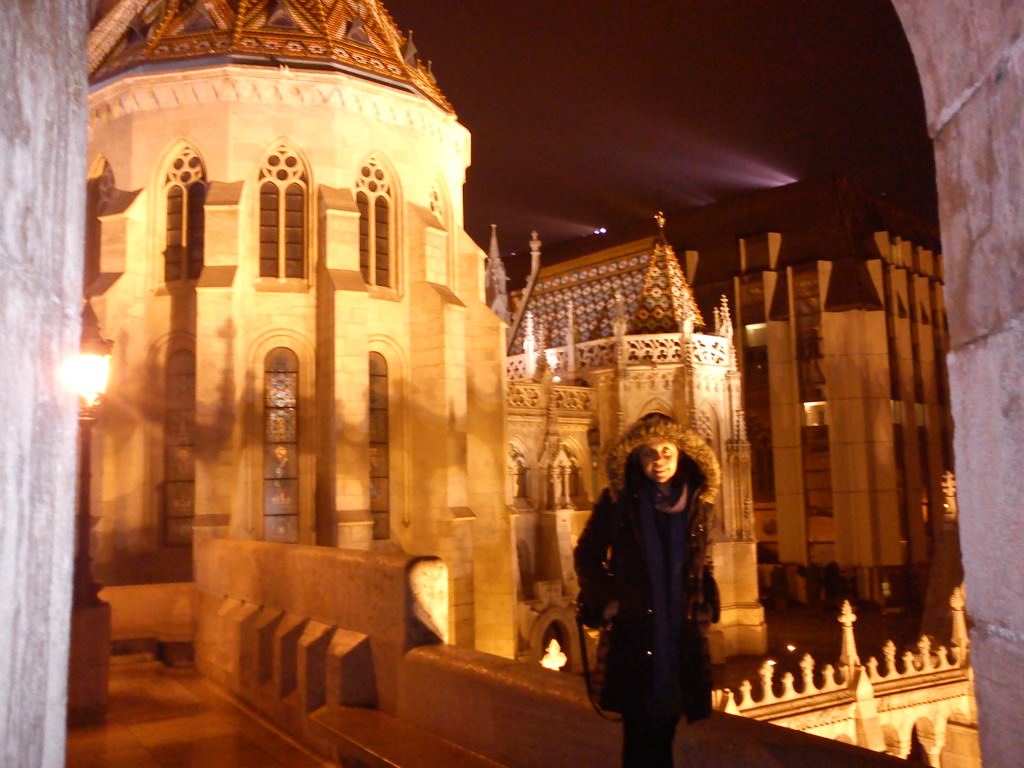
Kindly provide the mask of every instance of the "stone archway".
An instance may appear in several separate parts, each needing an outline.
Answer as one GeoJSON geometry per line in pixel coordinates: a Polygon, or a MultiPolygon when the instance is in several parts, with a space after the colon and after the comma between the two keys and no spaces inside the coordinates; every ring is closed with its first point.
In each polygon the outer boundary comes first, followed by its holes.
{"type": "MultiPolygon", "coordinates": [[[[980,711],[984,759],[991,764],[1011,764],[1024,749],[1024,730],[1017,727],[1021,705],[1019,689],[999,682],[1024,678],[1024,615],[1019,598],[1024,589],[1024,568],[1017,559],[1021,536],[1017,509],[1024,492],[1024,459],[1017,443],[1024,432],[1024,220],[1016,211],[1024,174],[1024,3],[936,3],[925,0],[894,0],[920,73],[931,136],[934,140],[951,336],[950,370],[960,499],[962,551],[975,626],[972,649],[980,711]]],[[[72,13],[58,0],[20,4],[3,17],[3,48],[21,52],[14,62],[0,113],[0,153],[23,182],[11,186],[7,205],[14,213],[0,221],[0,242],[20,246],[4,249],[8,271],[23,277],[8,283],[0,331],[8,342],[7,368],[21,377],[6,393],[10,418],[0,440],[0,450],[19,459],[20,471],[0,478],[5,525],[0,527],[0,547],[16,554],[0,563],[6,589],[0,601],[0,615],[24,619],[0,622],[0,655],[32,667],[10,667],[0,683],[0,711],[19,713],[0,722],[3,762],[33,768],[62,766],[74,474],[74,410],[69,397],[54,398],[50,378],[54,365],[76,347],[82,257],[81,240],[85,173],[85,13],[72,13]]]]}
{"type": "Polygon", "coordinates": [[[912,50],[921,80],[929,131],[934,143],[945,271],[945,297],[950,326],[949,372],[954,420],[962,555],[974,627],[971,650],[979,707],[983,758],[987,764],[1012,764],[1024,749],[1024,733],[1018,726],[1022,698],[1017,687],[999,683],[1024,676],[1024,610],[1007,611],[1006,606],[1019,606],[1024,584],[1024,569],[1018,561],[1021,533],[1018,508],[1024,491],[1024,462],[1019,446],[1024,427],[1024,220],[1018,213],[1024,170],[1024,3],[932,3],[925,0],[893,0],[912,50]]]}

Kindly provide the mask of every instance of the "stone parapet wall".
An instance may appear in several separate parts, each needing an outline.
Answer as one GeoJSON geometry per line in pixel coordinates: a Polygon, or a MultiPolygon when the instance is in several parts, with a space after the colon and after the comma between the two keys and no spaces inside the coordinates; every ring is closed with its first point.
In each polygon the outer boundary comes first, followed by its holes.
{"type": "MultiPolygon", "coordinates": [[[[510,661],[474,651],[445,646],[415,648],[404,657],[400,670],[399,718],[510,768],[549,768],[553,766],[587,766],[591,768],[613,768],[620,764],[621,725],[598,717],[587,700],[581,678],[543,669],[534,664],[510,661]]],[[[680,726],[675,745],[676,765],[729,766],[736,768],[775,765],[827,765],[835,768],[904,765],[902,761],[881,754],[743,718],[715,712],[709,720],[680,726]]]]}
{"type": "Polygon", "coordinates": [[[195,590],[192,582],[176,582],[178,583],[147,584],[105,587],[100,592],[100,599],[108,603],[111,609],[111,638],[114,642],[143,639],[154,639],[161,642],[193,642],[195,633],[195,590]]]}
{"type": "Polygon", "coordinates": [[[301,733],[304,716],[324,704],[376,706],[387,712],[396,711],[399,661],[411,647],[440,642],[446,637],[448,603],[447,572],[443,562],[433,558],[232,540],[209,540],[196,546],[196,666],[202,672],[291,731],[301,733]]]}

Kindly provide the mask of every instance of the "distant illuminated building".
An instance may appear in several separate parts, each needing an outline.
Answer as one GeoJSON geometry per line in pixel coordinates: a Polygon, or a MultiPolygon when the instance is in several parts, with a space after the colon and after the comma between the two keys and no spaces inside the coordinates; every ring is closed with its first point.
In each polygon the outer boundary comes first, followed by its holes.
{"type": "MultiPolygon", "coordinates": [[[[823,566],[833,561],[854,573],[862,599],[902,598],[923,592],[922,576],[942,529],[941,475],[952,466],[951,425],[944,361],[948,340],[942,285],[942,264],[936,228],[842,180],[798,183],[671,215],[667,225],[668,236],[685,251],[685,269],[701,312],[708,316],[724,294],[730,298],[751,451],[757,538],[762,559],[823,566]],[[906,584],[907,565],[917,576],[914,584],[906,584]]],[[[608,264],[606,281],[629,281],[631,272],[617,266],[642,256],[642,224],[605,239],[587,238],[547,249],[545,270],[552,276],[568,263],[608,264]]],[[[578,326],[608,321],[584,309],[577,312],[578,326]]],[[[792,583],[802,598],[803,579],[792,583]]]]}

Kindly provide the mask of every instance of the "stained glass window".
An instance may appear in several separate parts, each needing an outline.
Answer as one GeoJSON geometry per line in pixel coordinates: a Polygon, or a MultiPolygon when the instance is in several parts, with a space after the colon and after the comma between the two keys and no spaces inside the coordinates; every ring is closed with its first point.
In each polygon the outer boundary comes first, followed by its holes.
{"type": "Polygon", "coordinates": [[[265,538],[269,541],[294,543],[298,541],[298,517],[299,511],[298,488],[298,359],[292,350],[278,346],[266,356],[264,371],[263,505],[265,538]]]}
{"type": "Polygon", "coordinates": [[[307,217],[308,175],[299,157],[285,145],[278,145],[266,158],[259,174],[260,190],[260,233],[260,277],[301,278],[305,276],[305,255],[307,239],[307,217]]]}
{"type": "Polygon", "coordinates": [[[171,282],[186,279],[197,279],[200,275],[203,265],[204,233],[204,207],[207,188],[203,163],[193,149],[186,147],[173,161],[165,176],[166,206],[165,251],[165,282],[171,282]]]}
{"type": "Polygon", "coordinates": [[[163,537],[167,546],[189,546],[192,541],[192,527],[194,516],[195,436],[195,360],[193,351],[179,350],[169,355],[166,368],[166,408],[164,428],[164,496],[163,537]]]}
{"type": "Polygon", "coordinates": [[[373,521],[373,539],[388,539],[390,535],[390,485],[388,376],[387,363],[381,354],[374,352],[369,354],[369,412],[370,492],[370,508],[373,521]]]}
{"type": "Polygon", "coordinates": [[[392,200],[391,186],[387,173],[376,158],[371,158],[361,170],[356,184],[357,190],[356,199],[360,217],[359,224],[360,270],[366,283],[381,286],[391,286],[393,282],[391,264],[391,235],[392,231],[390,211],[392,200]]]}

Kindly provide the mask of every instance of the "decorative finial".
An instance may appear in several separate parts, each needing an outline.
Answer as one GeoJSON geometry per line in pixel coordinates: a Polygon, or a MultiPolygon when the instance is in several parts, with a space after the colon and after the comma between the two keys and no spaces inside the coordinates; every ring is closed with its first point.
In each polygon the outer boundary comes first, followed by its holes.
{"type": "Polygon", "coordinates": [[[962,611],[965,607],[965,603],[964,590],[962,584],[961,586],[956,587],[952,593],[950,600],[950,606],[955,611],[962,611]]]}
{"type": "Polygon", "coordinates": [[[944,497],[945,516],[951,520],[955,520],[958,515],[958,507],[956,493],[957,489],[955,476],[953,472],[947,471],[943,476],[941,485],[944,497]]]}
{"type": "Polygon", "coordinates": [[[531,231],[531,239],[529,242],[531,257],[531,279],[535,279],[540,271],[541,249],[542,243],[536,230],[531,231]]]}
{"type": "Polygon", "coordinates": [[[967,626],[965,608],[965,589],[963,583],[953,590],[950,600],[950,604],[952,611],[952,630],[951,643],[958,649],[957,656],[957,664],[965,665],[970,646],[970,641],[967,626]]]}
{"type": "Polygon", "coordinates": [[[845,679],[848,684],[852,681],[852,672],[860,663],[854,635],[854,625],[857,618],[848,600],[844,600],[838,621],[842,626],[842,647],[839,661],[846,671],[845,679]]]}
{"type": "Polygon", "coordinates": [[[621,333],[624,334],[626,326],[626,314],[625,299],[621,291],[616,289],[613,300],[613,325],[617,336],[620,332],[621,325],[621,333]]]}
{"type": "Polygon", "coordinates": [[[535,374],[537,366],[538,341],[537,336],[534,317],[532,311],[527,311],[525,315],[524,324],[524,340],[523,344],[526,368],[526,378],[533,378],[535,374]]]}
{"type": "Polygon", "coordinates": [[[418,51],[413,41],[413,30],[409,29],[406,44],[403,51],[403,59],[406,64],[411,67],[415,67],[418,56],[418,51]]]}
{"type": "Polygon", "coordinates": [[[838,620],[844,627],[851,626],[855,623],[857,618],[848,599],[844,600],[838,620]]]}
{"type": "Polygon", "coordinates": [[[720,299],[720,304],[716,316],[717,325],[716,331],[719,336],[731,339],[733,332],[733,328],[727,296],[723,294],[720,299]]]}
{"type": "Polygon", "coordinates": [[[576,369],[576,350],[575,346],[576,338],[574,305],[571,299],[567,303],[567,311],[566,334],[565,342],[566,348],[566,362],[567,370],[574,373],[576,369]]]}
{"type": "Polygon", "coordinates": [[[658,226],[660,230],[664,230],[666,219],[663,211],[659,210],[654,214],[654,219],[658,226]]]}

